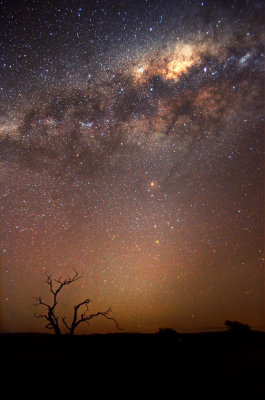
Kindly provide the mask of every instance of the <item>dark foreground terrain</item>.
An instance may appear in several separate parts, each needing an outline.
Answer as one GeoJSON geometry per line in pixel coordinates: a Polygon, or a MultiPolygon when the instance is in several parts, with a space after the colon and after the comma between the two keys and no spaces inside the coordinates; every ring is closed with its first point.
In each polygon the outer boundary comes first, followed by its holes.
{"type": "Polygon", "coordinates": [[[114,386],[120,386],[123,377],[128,380],[132,389],[139,380],[151,385],[153,389],[167,376],[169,385],[187,392],[197,393],[205,388],[211,388],[213,394],[212,398],[218,398],[217,393],[229,394],[232,389],[234,394],[238,394],[237,398],[243,394],[250,394],[254,399],[265,393],[265,333],[252,331],[242,333],[227,331],[223,332],[192,334],[180,334],[172,332],[167,332],[155,334],[135,334],[123,333],[100,335],[76,336],[72,337],[66,336],[58,337],[46,334],[4,334],[0,335],[2,365],[5,371],[5,375],[15,382],[15,378],[25,376],[29,381],[35,376],[40,377],[45,383],[60,380],[60,376],[64,376],[64,385],[70,379],[74,380],[77,386],[85,388],[87,384],[92,385],[94,376],[99,376],[104,387],[104,376],[115,376],[114,386]]]}

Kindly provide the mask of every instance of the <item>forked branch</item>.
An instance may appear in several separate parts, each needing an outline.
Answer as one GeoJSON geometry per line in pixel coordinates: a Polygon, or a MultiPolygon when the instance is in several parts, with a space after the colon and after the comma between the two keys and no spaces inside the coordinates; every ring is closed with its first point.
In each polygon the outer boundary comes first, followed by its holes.
{"type": "Polygon", "coordinates": [[[69,331],[70,335],[74,335],[74,332],[76,328],[77,328],[79,324],[84,322],[88,323],[88,321],[96,317],[101,316],[114,322],[117,328],[117,329],[122,330],[119,325],[116,319],[109,314],[112,313],[111,307],[105,311],[100,311],[96,313],[92,313],[88,315],[86,313],[88,310],[88,304],[92,301],[89,299],[87,299],[82,302],[75,306],[74,305],[74,310],[73,319],[70,327],[67,323],[65,317],[61,318],[64,324],[69,331]],[[86,306],[86,310],[85,312],[81,314],[79,320],[78,317],[78,312],[79,308],[84,305],[86,306]]]}

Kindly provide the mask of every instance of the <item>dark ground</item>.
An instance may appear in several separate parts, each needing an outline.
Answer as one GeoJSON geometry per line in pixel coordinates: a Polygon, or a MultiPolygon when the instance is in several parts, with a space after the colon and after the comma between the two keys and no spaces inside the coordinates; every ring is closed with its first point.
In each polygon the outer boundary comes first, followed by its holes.
{"type": "Polygon", "coordinates": [[[117,390],[123,382],[127,382],[127,393],[134,390],[138,383],[142,382],[153,390],[160,385],[164,386],[165,391],[168,387],[175,388],[175,393],[200,394],[209,390],[212,394],[211,399],[219,398],[218,394],[230,398],[239,398],[246,393],[251,399],[262,398],[265,393],[265,333],[256,331],[240,332],[225,331],[212,333],[180,334],[169,332],[157,334],[135,334],[123,333],[100,335],[76,336],[72,337],[64,336],[58,337],[46,334],[0,334],[1,358],[6,377],[11,378],[14,383],[18,377],[25,379],[29,382],[37,378],[45,382],[44,387],[49,383],[64,381],[63,385],[67,385],[71,379],[79,389],[93,386],[95,377],[102,387],[107,382],[104,377],[113,377],[111,388],[117,390]]]}

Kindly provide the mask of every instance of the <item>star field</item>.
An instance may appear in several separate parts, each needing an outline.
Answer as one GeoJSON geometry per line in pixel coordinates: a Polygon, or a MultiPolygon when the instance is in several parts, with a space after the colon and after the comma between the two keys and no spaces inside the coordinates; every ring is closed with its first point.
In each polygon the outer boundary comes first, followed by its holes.
{"type": "MultiPolygon", "coordinates": [[[[264,61],[263,7],[261,1],[124,1],[2,2],[0,77],[1,265],[1,326],[3,331],[44,331],[41,321],[34,319],[33,296],[50,297],[44,276],[46,272],[55,277],[68,276],[75,267],[83,277],[61,293],[59,314],[68,315],[74,305],[88,297],[92,299],[91,311],[111,307],[120,325],[128,331],[152,332],[167,326],[179,331],[217,329],[228,319],[244,322],[257,329],[264,329],[264,61]]],[[[108,321],[97,319],[89,328],[80,326],[78,333],[107,332],[116,330],[108,321]]]]}

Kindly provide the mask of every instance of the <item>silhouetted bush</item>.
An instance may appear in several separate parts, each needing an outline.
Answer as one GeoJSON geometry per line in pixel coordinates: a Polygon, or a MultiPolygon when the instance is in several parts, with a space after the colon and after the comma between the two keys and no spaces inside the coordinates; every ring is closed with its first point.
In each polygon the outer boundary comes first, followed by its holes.
{"type": "Polygon", "coordinates": [[[174,336],[179,335],[178,332],[173,329],[169,328],[160,328],[158,332],[159,335],[169,337],[176,337],[174,336]]]}
{"type": "Polygon", "coordinates": [[[250,329],[248,325],[246,324],[241,323],[237,321],[233,321],[227,320],[226,319],[225,324],[229,329],[231,332],[236,333],[244,333],[249,332],[250,329]]]}

